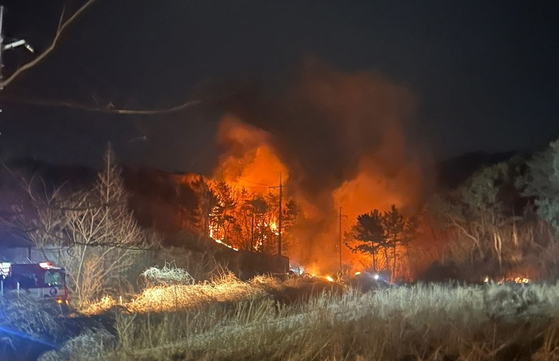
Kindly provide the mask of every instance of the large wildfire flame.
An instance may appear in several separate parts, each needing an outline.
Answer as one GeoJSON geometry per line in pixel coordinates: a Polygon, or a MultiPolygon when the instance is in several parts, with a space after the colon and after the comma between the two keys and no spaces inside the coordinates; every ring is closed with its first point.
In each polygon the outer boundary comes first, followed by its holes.
{"type": "MultiPolygon", "coordinates": [[[[242,188],[257,194],[265,194],[278,185],[280,173],[285,185],[285,196],[295,200],[300,204],[307,219],[305,226],[297,230],[294,245],[287,251],[292,263],[302,265],[316,274],[337,270],[339,232],[337,215],[339,207],[347,218],[343,218],[343,233],[347,232],[355,222],[357,215],[376,209],[386,211],[393,204],[405,211],[412,212],[420,200],[422,184],[417,160],[410,158],[402,128],[412,112],[414,100],[407,90],[377,75],[369,73],[343,74],[318,64],[316,68],[306,70],[287,95],[283,95],[269,111],[260,111],[246,119],[242,117],[252,111],[245,109],[242,116],[233,111],[227,112],[220,120],[217,139],[224,151],[214,172],[214,179],[225,182],[233,188],[242,188]],[[268,116],[276,121],[266,130],[251,124],[255,118],[260,119],[259,124],[265,124],[268,116]]],[[[342,249],[344,263],[351,263],[355,270],[363,268],[369,260],[352,253],[343,244],[342,249]]],[[[277,232],[277,219],[273,219],[273,228],[277,232]]]]}
{"type": "Polygon", "coordinates": [[[287,167],[283,164],[274,148],[270,143],[271,135],[263,130],[254,127],[244,123],[232,115],[228,114],[221,119],[217,137],[219,145],[228,150],[219,158],[219,164],[213,178],[219,181],[225,181],[228,185],[238,188],[245,188],[253,193],[262,194],[267,193],[271,186],[279,185],[280,173],[284,182],[288,180],[289,174],[287,167]]]}
{"type": "MultiPolygon", "coordinates": [[[[219,159],[219,165],[216,169],[213,179],[214,187],[216,182],[225,182],[233,194],[237,199],[236,212],[242,212],[243,203],[260,196],[261,197],[276,191],[280,183],[288,180],[289,174],[287,167],[282,163],[275,150],[270,143],[271,136],[266,132],[246,124],[231,115],[225,115],[221,120],[217,138],[219,145],[227,150],[219,159]],[[249,195],[241,196],[241,192],[245,192],[249,195]]],[[[279,219],[279,209],[274,211],[267,211],[265,216],[253,211],[257,216],[250,220],[251,224],[246,226],[245,237],[251,237],[251,244],[249,248],[255,251],[263,250],[265,246],[270,249],[277,240],[279,233],[278,217],[279,219]]],[[[210,226],[210,237],[236,250],[237,248],[228,245],[223,235],[217,230],[217,226],[214,224],[210,226]]]]}

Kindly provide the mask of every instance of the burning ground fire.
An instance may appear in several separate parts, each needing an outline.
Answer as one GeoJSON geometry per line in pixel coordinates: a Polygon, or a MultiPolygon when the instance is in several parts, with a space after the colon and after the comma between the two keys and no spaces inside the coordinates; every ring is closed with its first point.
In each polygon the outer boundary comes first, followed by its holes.
{"type": "MultiPolygon", "coordinates": [[[[497,284],[511,283],[522,284],[527,284],[531,282],[530,278],[525,277],[521,277],[517,276],[518,277],[506,277],[500,278],[497,282],[497,284]]],[[[488,283],[492,282],[492,278],[486,277],[484,279],[484,283],[488,283]]]]}

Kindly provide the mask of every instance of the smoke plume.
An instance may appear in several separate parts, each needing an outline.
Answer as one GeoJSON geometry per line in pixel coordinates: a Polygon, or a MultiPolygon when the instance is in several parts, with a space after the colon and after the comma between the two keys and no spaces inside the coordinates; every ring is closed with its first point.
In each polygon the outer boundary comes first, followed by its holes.
{"type": "MultiPolygon", "coordinates": [[[[403,131],[413,120],[416,98],[406,87],[395,83],[382,75],[372,72],[347,73],[336,70],[315,60],[307,60],[291,80],[282,86],[258,85],[231,97],[222,105],[226,111],[219,124],[218,143],[223,151],[215,171],[217,178],[245,186],[277,184],[280,171],[286,181],[286,192],[301,204],[309,222],[297,238],[298,246],[291,250],[289,255],[293,261],[323,269],[334,268],[337,261],[338,224],[336,219],[339,206],[348,218],[343,220],[344,230],[348,231],[358,215],[373,209],[386,210],[393,204],[407,212],[413,212],[421,201],[422,188],[425,183],[421,176],[419,160],[414,156],[415,148],[413,140],[406,137],[403,131]]],[[[356,258],[343,246],[343,254],[346,261],[356,258]]]]}

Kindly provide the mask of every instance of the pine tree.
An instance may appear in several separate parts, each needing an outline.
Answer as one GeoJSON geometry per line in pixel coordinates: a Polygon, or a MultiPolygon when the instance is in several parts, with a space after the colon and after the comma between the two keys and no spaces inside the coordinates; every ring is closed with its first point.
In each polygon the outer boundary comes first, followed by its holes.
{"type": "Polygon", "coordinates": [[[383,224],[386,234],[387,239],[386,246],[392,248],[392,278],[396,273],[396,266],[398,257],[397,250],[398,246],[406,246],[414,237],[417,231],[417,222],[415,218],[408,218],[401,215],[395,205],[392,205],[390,210],[383,214],[383,224]]]}
{"type": "Polygon", "coordinates": [[[351,251],[371,255],[373,271],[377,272],[376,261],[376,255],[380,248],[384,248],[385,249],[387,238],[383,223],[383,215],[378,210],[374,210],[368,213],[362,214],[357,217],[357,223],[352,228],[351,232],[354,239],[358,244],[355,247],[349,244],[345,244],[351,251]]]}
{"type": "Polygon", "coordinates": [[[404,218],[398,211],[394,205],[392,205],[390,211],[384,212],[382,222],[385,231],[386,237],[386,247],[392,248],[392,270],[391,274],[393,278],[396,272],[397,254],[397,248],[399,244],[403,241],[404,235],[403,236],[405,224],[404,218]]]}

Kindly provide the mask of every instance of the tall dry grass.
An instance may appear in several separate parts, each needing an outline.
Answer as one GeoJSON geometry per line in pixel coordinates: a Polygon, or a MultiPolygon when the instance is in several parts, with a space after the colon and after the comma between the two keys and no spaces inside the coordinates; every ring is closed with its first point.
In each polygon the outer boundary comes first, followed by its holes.
{"type": "Polygon", "coordinates": [[[261,278],[239,286],[235,291],[221,291],[218,285],[212,286],[216,293],[208,302],[194,302],[196,307],[148,307],[149,312],[122,312],[117,314],[115,324],[119,342],[117,346],[106,350],[103,360],[468,360],[556,360],[559,353],[559,285],[532,285],[525,287],[502,285],[455,287],[439,285],[421,285],[363,293],[348,288],[342,293],[326,292],[305,302],[288,305],[282,304],[265,295],[268,289],[281,290],[285,285],[277,280],[261,278]],[[228,292],[239,297],[219,298],[228,292]]]}
{"type": "Polygon", "coordinates": [[[170,312],[181,310],[189,310],[217,303],[252,300],[269,297],[271,294],[282,295],[288,288],[295,291],[304,287],[305,281],[298,277],[291,277],[282,281],[270,276],[264,275],[255,277],[248,282],[241,281],[229,272],[223,272],[214,276],[211,280],[197,283],[184,282],[168,283],[154,283],[132,298],[128,299],[118,299],[106,296],[94,302],[80,303],[79,308],[80,313],[86,315],[99,315],[117,306],[131,313],[170,312]]]}

